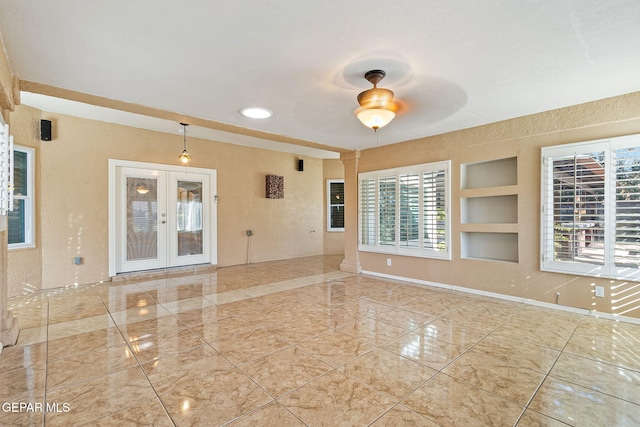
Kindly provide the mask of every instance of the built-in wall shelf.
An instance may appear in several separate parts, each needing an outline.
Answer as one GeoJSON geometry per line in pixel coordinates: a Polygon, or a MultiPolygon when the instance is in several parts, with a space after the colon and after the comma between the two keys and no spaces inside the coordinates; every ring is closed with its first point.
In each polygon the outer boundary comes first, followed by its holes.
{"type": "Polygon", "coordinates": [[[460,217],[461,245],[461,258],[490,261],[518,262],[518,200],[517,157],[506,158],[470,163],[461,164],[460,217]]]}
{"type": "Polygon", "coordinates": [[[509,262],[517,263],[519,258],[518,253],[518,233],[474,232],[462,232],[461,235],[462,258],[466,258],[480,260],[509,262]]]}
{"type": "Polygon", "coordinates": [[[505,195],[518,194],[519,189],[518,185],[507,185],[509,186],[486,187],[482,188],[466,189],[460,189],[460,198],[477,197],[485,197],[500,196],[505,195]]]}
{"type": "Polygon", "coordinates": [[[482,223],[495,224],[500,223],[513,224],[517,224],[518,220],[518,198],[517,194],[482,197],[473,197],[461,198],[461,224],[475,224],[482,223]]]}
{"type": "Polygon", "coordinates": [[[493,224],[485,223],[479,223],[477,224],[461,224],[460,231],[465,232],[473,232],[480,233],[484,232],[491,233],[518,233],[518,224],[492,223],[493,224]]]}
{"type": "Polygon", "coordinates": [[[517,175],[517,157],[506,158],[487,161],[461,164],[461,189],[473,189],[497,187],[513,186],[518,184],[517,175]]]}

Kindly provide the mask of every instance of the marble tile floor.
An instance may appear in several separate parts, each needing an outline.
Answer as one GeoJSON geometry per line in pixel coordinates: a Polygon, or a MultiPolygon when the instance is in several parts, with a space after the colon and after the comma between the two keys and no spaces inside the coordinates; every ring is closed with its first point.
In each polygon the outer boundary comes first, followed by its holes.
{"type": "Polygon", "coordinates": [[[17,346],[5,348],[0,357],[0,425],[99,426],[437,426],[640,426],[640,325],[609,320],[339,271],[340,257],[313,257],[224,268],[212,272],[146,280],[142,276],[129,281],[66,288],[10,299],[10,305],[23,327],[17,346]]]}

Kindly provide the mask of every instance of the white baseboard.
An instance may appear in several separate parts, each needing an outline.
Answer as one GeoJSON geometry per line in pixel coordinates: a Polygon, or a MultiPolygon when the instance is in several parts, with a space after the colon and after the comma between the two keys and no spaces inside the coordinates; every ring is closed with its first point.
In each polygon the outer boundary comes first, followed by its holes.
{"type": "Polygon", "coordinates": [[[406,282],[414,284],[442,288],[471,294],[485,296],[515,302],[552,309],[597,317],[612,320],[625,322],[640,325],[640,319],[626,316],[617,315],[590,310],[555,304],[538,301],[526,298],[518,297],[497,293],[434,282],[410,278],[363,270],[362,274],[406,282]]]}

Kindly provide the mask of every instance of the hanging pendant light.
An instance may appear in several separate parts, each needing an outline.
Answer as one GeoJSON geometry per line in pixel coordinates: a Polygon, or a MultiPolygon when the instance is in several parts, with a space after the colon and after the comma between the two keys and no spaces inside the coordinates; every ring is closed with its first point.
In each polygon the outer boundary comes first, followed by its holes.
{"type": "Polygon", "coordinates": [[[179,157],[180,161],[184,164],[187,164],[191,159],[191,157],[188,152],[186,146],[186,126],[188,126],[188,124],[184,123],[180,123],[183,127],[183,150],[180,156],[179,157]]]}
{"type": "Polygon", "coordinates": [[[356,109],[355,113],[359,120],[366,126],[376,131],[380,128],[385,126],[392,121],[395,117],[397,109],[397,103],[393,100],[394,94],[391,90],[377,87],[377,84],[385,77],[386,73],[382,70],[372,70],[367,72],[364,76],[374,87],[359,94],[357,98],[360,108],[356,109]]]}

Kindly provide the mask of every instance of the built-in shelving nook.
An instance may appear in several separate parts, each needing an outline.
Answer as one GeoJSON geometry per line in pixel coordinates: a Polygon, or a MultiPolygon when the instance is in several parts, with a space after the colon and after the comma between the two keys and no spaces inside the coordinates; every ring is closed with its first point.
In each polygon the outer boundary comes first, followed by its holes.
{"type": "Polygon", "coordinates": [[[461,190],[460,194],[461,224],[461,257],[467,259],[509,262],[515,263],[519,262],[518,247],[518,196],[517,157],[510,157],[501,159],[479,162],[461,164],[461,190]]]}

